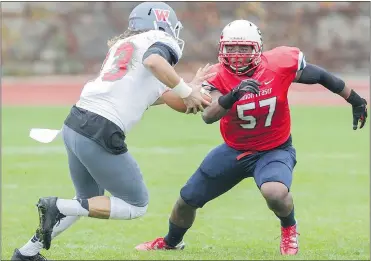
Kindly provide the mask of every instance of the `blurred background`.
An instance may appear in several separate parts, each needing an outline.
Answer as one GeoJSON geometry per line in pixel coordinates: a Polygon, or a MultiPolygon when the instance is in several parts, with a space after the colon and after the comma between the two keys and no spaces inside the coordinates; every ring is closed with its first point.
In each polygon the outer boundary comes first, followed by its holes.
{"type": "MultiPolygon", "coordinates": [[[[338,73],[348,73],[369,74],[370,22],[370,2],[227,2],[170,2],[184,26],[181,36],[186,42],[184,58],[178,66],[179,70],[187,70],[202,63],[216,62],[217,44],[221,31],[226,24],[235,19],[249,19],[260,27],[263,34],[264,47],[266,50],[281,45],[296,46],[303,50],[309,62],[313,62],[338,73]]],[[[95,74],[99,69],[107,51],[106,43],[108,39],[123,32],[127,27],[127,18],[130,12],[138,2],[2,2],[2,48],[3,76],[14,76],[62,74],[95,74]]]]}
{"type": "MultiPolygon", "coordinates": [[[[40,196],[57,196],[68,198],[74,197],[63,141],[59,139],[51,144],[41,144],[29,138],[30,128],[60,128],[72,105],[76,102],[85,83],[97,75],[107,51],[107,40],[125,31],[129,13],[138,2],[1,2],[2,16],[2,64],[1,95],[2,103],[1,186],[2,260],[9,260],[15,248],[24,245],[35,231],[38,220],[35,204],[40,196]]],[[[53,260],[114,260],[123,258],[133,260],[169,260],[173,259],[196,260],[246,260],[279,260],[279,224],[276,218],[268,209],[252,179],[247,180],[198,211],[196,224],[187,235],[188,251],[181,253],[138,253],[133,250],[135,245],[166,233],[168,216],[181,188],[209,151],[222,142],[218,124],[205,125],[198,115],[188,115],[177,113],[164,106],[155,106],[146,112],[143,119],[127,137],[129,150],[139,163],[151,196],[149,212],[142,218],[127,222],[85,219],[53,241],[52,251],[42,253],[53,260]]],[[[298,163],[295,169],[292,191],[295,196],[295,212],[300,221],[301,248],[298,260],[370,260],[370,134],[369,121],[362,130],[353,131],[351,107],[339,96],[318,85],[291,84],[289,96],[292,118],[292,131],[298,163]]],[[[186,41],[184,57],[175,68],[187,81],[202,63],[217,62],[218,41],[222,28],[234,19],[247,19],[256,23],[262,30],[265,50],[281,45],[298,46],[304,53],[308,62],[315,63],[341,76],[347,84],[368,100],[370,95],[370,2],[170,2],[184,26],[180,36],[186,41]]]]}

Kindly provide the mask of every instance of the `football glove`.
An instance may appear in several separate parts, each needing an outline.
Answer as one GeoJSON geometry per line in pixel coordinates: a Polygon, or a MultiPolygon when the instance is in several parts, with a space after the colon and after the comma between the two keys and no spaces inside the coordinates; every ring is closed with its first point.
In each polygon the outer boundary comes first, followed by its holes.
{"type": "Polygon", "coordinates": [[[353,130],[357,130],[358,126],[359,121],[360,123],[359,129],[363,128],[366,122],[367,116],[367,101],[359,96],[354,90],[351,90],[351,92],[350,96],[345,100],[352,105],[353,123],[353,130]]]}
{"type": "Polygon", "coordinates": [[[250,79],[248,80],[243,80],[227,94],[220,97],[219,97],[218,101],[219,105],[225,109],[229,109],[232,108],[234,103],[243,97],[246,93],[259,94],[259,88],[261,84],[261,83],[255,80],[250,79]]]}

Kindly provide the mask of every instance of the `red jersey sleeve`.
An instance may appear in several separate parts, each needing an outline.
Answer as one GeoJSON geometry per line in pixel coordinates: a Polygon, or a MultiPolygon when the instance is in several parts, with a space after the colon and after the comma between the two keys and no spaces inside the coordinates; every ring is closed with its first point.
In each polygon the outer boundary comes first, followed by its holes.
{"type": "Polygon", "coordinates": [[[306,64],[305,57],[303,53],[299,48],[293,47],[283,46],[275,48],[269,52],[269,62],[272,67],[278,71],[283,74],[295,74],[299,71],[305,68],[306,64]]]}

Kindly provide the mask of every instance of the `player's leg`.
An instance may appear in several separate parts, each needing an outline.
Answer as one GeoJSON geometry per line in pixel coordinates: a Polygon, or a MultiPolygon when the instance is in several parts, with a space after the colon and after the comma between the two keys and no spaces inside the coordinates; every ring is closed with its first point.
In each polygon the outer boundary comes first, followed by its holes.
{"type": "MultiPolygon", "coordinates": [[[[20,248],[14,250],[11,260],[47,260],[39,253],[43,248],[43,244],[41,241],[41,237],[39,233],[37,228],[36,232],[26,244],[20,248]]],[[[53,228],[51,236],[51,241],[57,236],[74,224],[79,218],[78,216],[69,216],[61,219],[59,223],[56,224],[53,228]]]]}
{"type": "Polygon", "coordinates": [[[281,149],[273,150],[263,155],[257,163],[254,173],[254,177],[255,181],[267,203],[268,206],[281,221],[281,254],[296,254],[298,250],[296,219],[295,219],[293,198],[290,189],[292,182],[292,176],[293,170],[296,164],[296,153],[294,148],[291,146],[285,149],[281,149]]]}
{"type": "Polygon", "coordinates": [[[179,198],[173,208],[169,222],[169,227],[168,234],[163,238],[158,238],[152,241],[141,244],[136,247],[137,250],[172,249],[180,249],[184,248],[183,238],[186,233],[192,226],[196,216],[196,212],[198,208],[202,208],[206,203],[223,194],[232,188],[244,178],[244,173],[236,158],[241,153],[230,148],[226,145],[222,144],[209,153],[196,171],[181,190],[179,198]]]}
{"type": "Polygon", "coordinates": [[[118,155],[114,155],[107,152],[102,148],[96,144],[84,139],[84,147],[90,147],[100,156],[96,160],[95,154],[90,152],[85,153],[79,157],[84,163],[95,180],[108,191],[113,195],[110,197],[104,197],[89,199],[89,216],[99,218],[122,219],[128,220],[137,218],[145,214],[148,206],[148,192],[139,167],[136,161],[129,152],[118,155]]]}
{"type": "MultiPolygon", "coordinates": [[[[100,187],[90,175],[86,168],[79,160],[69,147],[72,143],[71,138],[64,135],[64,140],[68,158],[69,169],[71,178],[75,187],[76,197],[74,197],[74,203],[78,199],[85,199],[90,198],[95,196],[99,196],[104,194],[104,190],[100,187]]],[[[15,250],[13,255],[12,260],[24,260],[41,258],[39,254],[43,247],[40,236],[38,232],[39,228],[33,237],[22,247],[18,251],[18,249],[15,250]]],[[[61,215],[57,218],[61,220],[53,227],[51,234],[51,239],[53,239],[61,233],[67,229],[79,219],[79,216],[63,216],[61,215]]]]}
{"type": "Polygon", "coordinates": [[[98,196],[87,198],[78,198],[78,200],[62,199],[54,197],[45,198],[41,198],[38,204],[40,215],[40,224],[42,240],[46,249],[50,243],[50,236],[48,236],[52,228],[58,221],[57,217],[61,214],[65,216],[83,216],[104,219],[132,219],[141,216],[146,212],[148,201],[148,194],[138,167],[136,163],[129,153],[115,155],[108,152],[95,142],[79,134],[68,127],[64,126],[63,131],[63,135],[71,139],[73,146],[69,147],[87,169],[89,173],[99,186],[109,191],[113,196],[109,197],[103,196],[98,196]]]}
{"type": "Polygon", "coordinates": [[[68,216],[85,216],[103,219],[132,219],[143,215],[146,211],[148,200],[148,193],[145,185],[138,165],[132,156],[128,153],[115,155],[108,152],[102,147],[95,142],[79,134],[64,125],[63,132],[73,137],[74,141],[74,152],[96,182],[101,187],[109,191],[112,195],[111,197],[103,196],[99,196],[91,198],[80,198],[78,202],[66,199],[58,199],[56,204],[61,214],[68,216]]]}

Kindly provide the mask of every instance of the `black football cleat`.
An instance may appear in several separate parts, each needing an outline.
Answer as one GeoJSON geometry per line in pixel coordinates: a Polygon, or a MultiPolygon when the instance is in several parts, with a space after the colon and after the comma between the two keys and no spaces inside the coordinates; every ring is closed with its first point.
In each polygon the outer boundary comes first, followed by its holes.
{"type": "Polygon", "coordinates": [[[65,215],[61,214],[57,207],[56,203],[58,198],[56,197],[43,197],[45,198],[40,198],[37,204],[39,215],[39,232],[40,238],[43,244],[43,246],[47,251],[51,245],[51,236],[54,225],[56,225],[65,215]]]}
{"type": "Polygon", "coordinates": [[[18,249],[15,249],[12,257],[11,258],[12,261],[45,261],[47,260],[44,256],[39,253],[33,256],[26,256],[22,255],[18,249]]]}

